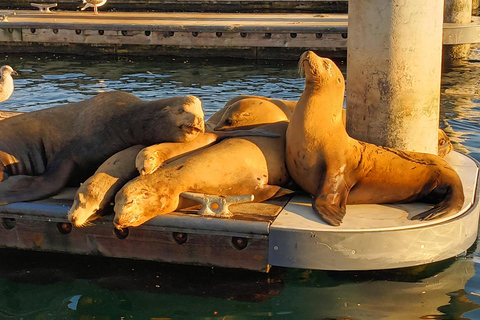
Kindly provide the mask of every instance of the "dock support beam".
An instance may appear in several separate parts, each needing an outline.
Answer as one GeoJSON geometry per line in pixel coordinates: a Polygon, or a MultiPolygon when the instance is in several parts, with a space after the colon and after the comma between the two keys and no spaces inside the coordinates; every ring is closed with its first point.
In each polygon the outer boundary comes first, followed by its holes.
{"type": "MultiPolygon", "coordinates": [[[[472,9],[473,4],[472,0],[445,0],[444,7],[444,22],[447,23],[465,24],[467,25],[471,23],[472,9]]],[[[464,59],[468,58],[470,51],[470,44],[460,44],[456,45],[445,45],[443,50],[443,58],[447,60],[451,60],[464,59]]]]}
{"type": "Polygon", "coordinates": [[[425,152],[437,154],[442,48],[443,1],[361,0],[349,2],[349,27],[347,49],[347,130],[351,136],[357,139],[402,150],[425,152]]]}

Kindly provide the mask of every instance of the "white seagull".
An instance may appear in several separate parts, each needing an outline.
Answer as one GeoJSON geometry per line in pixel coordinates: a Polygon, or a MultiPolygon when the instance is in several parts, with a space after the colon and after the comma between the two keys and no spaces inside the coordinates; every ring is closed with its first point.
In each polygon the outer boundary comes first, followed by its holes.
{"type": "Polygon", "coordinates": [[[81,8],[82,11],[90,7],[93,7],[94,9],[94,14],[98,14],[98,7],[102,6],[108,1],[106,0],[82,0],[85,5],[81,8]]]}
{"type": "Polygon", "coordinates": [[[11,67],[7,65],[5,65],[0,68],[0,102],[7,101],[5,100],[9,99],[12,94],[14,90],[14,82],[11,74],[18,75],[16,71],[11,67]]]}

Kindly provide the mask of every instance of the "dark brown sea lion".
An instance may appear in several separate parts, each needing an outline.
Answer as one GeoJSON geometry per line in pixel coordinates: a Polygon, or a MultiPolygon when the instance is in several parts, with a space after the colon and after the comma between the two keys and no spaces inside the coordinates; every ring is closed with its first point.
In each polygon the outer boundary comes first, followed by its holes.
{"type": "Polygon", "coordinates": [[[128,183],[118,192],[115,198],[115,214],[114,223],[118,229],[134,226],[138,226],[156,216],[174,211],[192,205],[191,200],[187,202],[180,194],[186,191],[225,196],[235,195],[254,194],[254,202],[260,202],[275,196],[289,180],[284,158],[286,122],[267,125],[260,127],[282,135],[276,138],[260,136],[249,136],[226,139],[207,148],[198,150],[169,162],[151,174],[139,176],[128,183]]]}
{"type": "Polygon", "coordinates": [[[131,94],[124,92],[106,92],[84,101],[22,114],[0,121],[0,163],[2,167],[0,181],[0,204],[39,199],[55,194],[65,186],[72,176],[85,179],[95,171],[101,163],[117,152],[137,144],[149,145],[165,141],[182,142],[192,140],[204,131],[204,115],[200,100],[193,96],[167,98],[154,101],[143,101],[131,94]]]}
{"type": "Polygon", "coordinates": [[[338,68],[331,60],[319,57],[310,50],[301,56],[298,67],[305,72],[305,89],[293,113],[286,134],[286,158],[288,170],[297,184],[314,196],[313,210],[327,223],[337,226],[341,223],[346,211],[346,204],[409,202],[419,200],[427,200],[437,203],[432,209],[416,215],[413,219],[428,220],[456,213],[461,209],[464,201],[462,184],[458,175],[446,161],[435,155],[411,152],[404,152],[359,141],[348,136],[342,118],[342,109],[345,86],[343,75],[338,68]]]}

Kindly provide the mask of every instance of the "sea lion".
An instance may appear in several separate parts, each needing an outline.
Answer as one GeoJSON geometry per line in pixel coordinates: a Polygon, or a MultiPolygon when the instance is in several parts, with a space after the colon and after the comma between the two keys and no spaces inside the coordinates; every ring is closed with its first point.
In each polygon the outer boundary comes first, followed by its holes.
{"type": "Polygon", "coordinates": [[[331,60],[317,56],[313,51],[307,51],[300,57],[299,68],[305,72],[305,88],[291,118],[286,134],[286,161],[288,169],[295,182],[314,197],[313,209],[327,223],[337,226],[341,223],[346,211],[346,204],[409,202],[419,200],[428,200],[437,203],[433,208],[417,215],[413,219],[428,220],[456,213],[461,209],[464,201],[462,184],[458,175],[448,163],[436,155],[412,152],[404,152],[359,141],[348,136],[342,118],[342,109],[345,86],[343,75],[338,68],[331,60]]]}
{"type": "Polygon", "coordinates": [[[221,127],[224,130],[229,130],[235,128],[244,128],[282,121],[289,121],[292,112],[284,105],[278,105],[270,100],[255,98],[244,98],[238,100],[231,104],[229,104],[223,115],[217,123],[214,129],[218,131],[221,127]]]}
{"type": "MultiPolygon", "coordinates": [[[[249,135],[272,136],[279,136],[265,130],[252,129],[253,130],[220,131],[201,133],[193,140],[184,142],[166,142],[146,147],[136,154],[132,147],[124,151],[120,151],[100,166],[93,176],[86,180],[79,188],[69,214],[69,220],[77,226],[91,225],[91,222],[103,216],[109,204],[114,202],[114,196],[124,183],[140,174],[150,174],[167,161],[195,150],[209,146],[224,138],[249,135]],[[138,172],[135,168],[135,162],[138,172]]],[[[263,108],[253,108],[248,115],[248,119],[259,119],[261,123],[265,123],[267,118],[271,121],[281,120],[285,118],[284,112],[278,112],[279,117],[275,118],[270,115],[265,114],[263,108]],[[257,113],[266,116],[264,120],[257,113]]],[[[219,111],[222,115],[227,112],[234,117],[238,110],[233,110],[228,103],[219,111]]],[[[207,120],[206,125],[212,122],[215,118],[207,120]]],[[[229,129],[236,129],[234,125],[229,129]]],[[[269,104],[265,100],[260,101],[269,104]]]]}
{"type": "MultiPolygon", "coordinates": [[[[242,100],[251,99],[258,99],[269,102],[279,107],[289,117],[293,111],[296,105],[296,101],[289,100],[273,99],[268,97],[251,95],[240,95],[232,98],[225,104],[223,108],[219,110],[210,117],[206,122],[206,131],[213,131],[220,121],[224,115],[227,110],[229,110],[232,105],[242,100]]],[[[252,100],[250,102],[254,102],[257,106],[260,105],[258,101],[252,100]]],[[[254,111],[259,111],[258,109],[254,111]]]]}
{"type": "Polygon", "coordinates": [[[249,136],[225,139],[220,142],[206,148],[194,151],[167,163],[162,167],[150,174],[137,177],[126,184],[116,195],[114,209],[115,213],[114,224],[119,229],[134,226],[138,226],[156,216],[178,210],[192,204],[191,199],[188,203],[180,194],[186,191],[225,196],[249,194],[254,194],[254,202],[260,202],[270,198],[283,191],[282,187],[290,180],[285,164],[285,132],[288,122],[280,122],[259,127],[279,134],[277,138],[258,136],[249,136]]]}
{"type": "Polygon", "coordinates": [[[65,186],[72,176],[85,180],[103,162],[115,153],[137,144],[149,145],[165,141],[183,142],[192,140],[204,131],[204,115],[200,100],[193,96],[175,97],[153,101],[143,101],[130,93],[122,92],[106,92],[84,101],[18,115],[0,121],[0,163],[2,167],[0,181],[0,204],[14,202],[34,200],[54,195],[65,186]]]}
{"type": "Polygon", "coordinates": [[[92,176],[82,183],[76,192],[72,206],[68,213],[68,219],[77,227],[82,227],[90,225],[90,222],[107,214],[105,209],[113,205],[112,201],[116,193],[124,184],[138,175],[135,166],[134,160],[139,151],[145,146],[141,145],[135,145],[119,152],[107,159],[95,172],[92,176]]]}
{"type": "MultiPolygon", "coordinates": [[[[141,175],[150,174],[163,164],[167,160],[192,151],[215,143],[224,138],[238,136],[247,134],[247,132],[230,133],[222,132],[232,130],[251,129],[261,125],[285,121],[289,121],[291,114],[291,109],[296,105],[296,101],[281,100],[258,96],[242,96],[235,96],[227,102],[223,108],[218,111],[207,120],[205,126],[207,132],[199,136],[195,139],[187,143],[165,143],[149,146],[140,151],[136,159],[136,166],[141,175]]],[[[250,135],[263,135],[268,136],[261,130],[257,131],[251,131],[250,135]]]]}

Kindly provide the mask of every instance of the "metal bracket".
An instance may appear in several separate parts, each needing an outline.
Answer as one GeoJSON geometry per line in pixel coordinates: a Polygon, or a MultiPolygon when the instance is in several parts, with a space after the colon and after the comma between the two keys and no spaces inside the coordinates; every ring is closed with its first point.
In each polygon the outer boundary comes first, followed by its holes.
{"type": "Polygon", "coordinates": [[[229,210],[229,206],[233,204],[253,201],[255,195],[246,195],[224,196],[209,195],[200,193],[186,192],[179,194],[184,197],[189,199],[194,200],[202,204],[202,208],[198,212],[198,214],[204,216],[227,217],[231,217],[234,215],[229,210]]]}
{"type": "Polygon", "coordinates": [[[17,15],[16,14],[15,12],[0,12],[0,21],[7,22],[8,22],[8,17],[13,15],[17,15]]]}
{"type": "Polygon", "coordinates": [[[36,7],[40,10],[40,12],[52,13],[52,11],[50,11],[50,8],[57,7],[57,3],[46,4],[30,3],[31,6],[36,7]]]}

